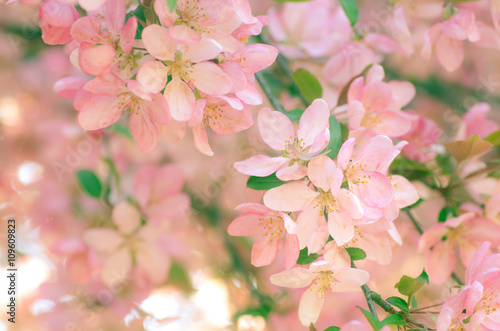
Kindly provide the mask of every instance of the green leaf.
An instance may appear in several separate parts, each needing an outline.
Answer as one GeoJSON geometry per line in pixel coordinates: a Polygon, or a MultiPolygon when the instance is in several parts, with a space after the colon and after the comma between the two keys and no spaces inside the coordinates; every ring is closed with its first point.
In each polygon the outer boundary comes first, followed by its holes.
{"type": "Polygon", "coordinates": [[[316,77],[311,73],[305,69],[299,68],[293,73],[291,77],[301,93],[308,102],[311,103],[316,99],[322,97],[323,90],[321,85],[316,77]]]}
{"type": "Polygon", "coordinates": [[[143,30],[147,25],[146,20],[147,22],[146,16],[141,6],[138,6],[134,11],[127,14],[126,19],[128,20],[129,17],[134,16],[137,18],[139,25],[138,23],[138,28],[136,32],[135,39],[141,39],[141,35],[143,30]]]}
{"type": "Polygon", "coordinates": [[[369,311],[361,307],[357,306],[355,307],[359,308],[374,330],[376,331],[380,330],[383,326],[381,322],[369,311]]]}
{"type": "MultiPolygon", "coordinates": [[[[345,140],[343,140],[344,135],[343,128],[344,125],[338,122],[334,115],[331,115],[329,119],[330,140],[324,151],[328,151],[327,156],[333,159],[335,159],[342,145],[345,140]]],[[[345,130],[348,132],[347,126],[345,130]]]]}
{"type": "Polygon", "coordinates": [[[424,269],[421,274],[417,277],[415,278],[416,280],[424,283],[428,285],[429,285],[429,278],[427,273],[426,273],[425,269],[424,269]]]}
{"type": "Polygon", "coordinates": [[[359,14],[358,12],[358,8],[356,2],[353,0],[339,0],[340,3],[346,15],[350,22],[351,26],[353,26],[357,23],[359,14]]]}
{"type": "Polygon", "coordinates": [[[399,293],[400,293],[409,297],[411,297],[425,284],[421,281],[419,281],[414,278],[404,275],[403,275],[397,285],[397,286],[399,293]]]}
{"type": "Polygon", "coordinates": [[[452,155],[444,154],[438,154],[435,159],[436,162],[440,168],[443,174],[450,174],[454,171],[455,167],[455,164],[454,159],[450,156],[452,155]]]}
{"type": "Polygon", "coordinates": [[[394,314],[390,316],[381,321],[382,324],[385,325],[407,325],[407,323],[402,315],[398,314],[394,314]]]}
{"type": "Polygon", "coordinates": [[[424,164],[413,160],[408,159],[404,157],[397,157],[391,164],[389,168],[390,173],[400,175],[411,181],[411,180],[415,180],[420,179],[427,176],[432,175],[432,171],[424,164]]]}
{"type": "Polygon", "coordinates": [[[76,172],[76,176],[81,186],[86,193],[95,198],[100,198],[102,191],[102,186],[100,181],[93,171],[89,170],[80,170],[76,172]]]}
{"type": "Polygon", "coordinates": [[[449,206],[446,206],[441,209],[441,210],[438,217],[438,222],[444,222],[449,218],[456,217],[457,215],[455,209],[449,206]]]}
{"type": "Polygon", "coordinates": [[[407,303],[406,300],[402,299],[403,298],[393,296],[386,299],[387,302],[396,307],[400,309],[404,314],[409,315],[409,308],[407,303]]]}
{"type": "Polygon", "coordinates": [[[323,331],[340,331],[340,327],[335,326],[331,326],[327,328],[323,331]]]}
{"type": "Polygon", "coordinates": [[[417,308],[417,301],[414,295],[411,299],[411,303],[410,308],[417,308]]]}
{"type": "Polygon", "coordinates": [[[500,130],[499,130],[497,131],[496,131],[487,136],[484,140],[485,140],[491,143],[495,146],[500,146],[500,130]]]}
{"type": "Polygon", "coordinates": [[[318,331],[315,327],[313,323],[310,323],[309,330],[310,331],[318,331]]]}
{"type": "Polygon", "coordinates": [[[118,123],[116,123],[112,125],[107,128],[114,132],[124,136],[132,140],[134,139],[132,134],[129,128],[118,123]]]}
{"type": "MultiPolygon", "coordinates": [[[[169,9],[171,12],[174,11],[175,8],[177,4],[177,0],[167,0],[167,2],[169,9]]],[[[155,0],[158,1],[165,1],[163,0],[155,0]]]]}
{"type": "Polygon", "coordinates": [[[299,122],[301,117],[304,112],[304,110],[302,109],[294,109],[292,110],[285,113],[285,114],[293,123],[297,123],[299,122]]]}
{"type": "Polygon", "coordinates": [[[300,265],[305,265],[309,264],[313,262],[319,258],[319,255],[315,253],[311,254],[308,254],[308,248],[306,247],[300,251],[299,256],[296,263],[300,265]]]}
{"type": "Polygon", "coordinates": [[[346,250],[350,256],[352,262],[353,261],[362,260],[366,258],[366,254],[362,249],[354,247],[347,247],[346,250]]]}
{"type": "Polygon", "coordinates": [[[250,176],[247,182],[247,187],[256,190],[269,190],[269,189],[283,185],[286,182],[279,180],[276,176],[276,174],[274,174],[264,177],[250,176]]]}
{"type": "Polygon", "coordinates": [[[184,267],[179,263],[174,261],[171,265],[166,284],[170,285],[174,285],[188,293],[190,293],[194,291],[190,276],[184,267]]]}

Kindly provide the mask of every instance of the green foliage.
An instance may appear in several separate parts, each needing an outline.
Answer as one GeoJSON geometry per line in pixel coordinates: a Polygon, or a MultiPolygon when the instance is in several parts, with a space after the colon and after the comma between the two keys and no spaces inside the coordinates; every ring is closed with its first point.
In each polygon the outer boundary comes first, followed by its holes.
{"type": "Polygon", "coordinates": [[[327,328],[323,331],[340,331],[340,327],[335,326],[331,326],[327,328]]]}
{"type": "Polygon", "coordinates": [[[188,273],[184,267],[179,263],[175,261],[171,264],[168,277],[167,284],[175,286],[183,290],[188,293],[192,293],[194,290],[191,280],[188,273]]]}
{"type": "Polygon", "coordinates": [[[322,97],[323,90],[321,85],[315,76],[311,73],[305,69],[299,68],[293,73],[291,77],[293,81],[296,85],[300,92],[309,103],[312,103],[316,99],[322,97]]]}
{"type": "Polygon", "coordinates": [[[263,318],[267,319],[270,313],[272,312],[274,304],[273,299],[267,296],[262,296],[259,305],[255,307],[250,307],[244,310],[238,312],[232,317],[235,322],[239,319],[238,318],[244,315],[258,316],[262,316],[263,318]]]}
{"type": "Polygon", "coordinates": [[[392,163],[389,168],[390,173],[400,175],[411,181],[420,179],[427,176],[432,175],[432,171],[424,164],[413,160],[408,159],[402,156],[395,159],[392,163]]]}
{"type": "Polygon", "coordinates": [[[356,2],[353,0],[339,0],[340,3],[351,25],[352,26],[356,25],[359,15],[358,8],[356,2]]]}
{"type": "Polygon", "coordinates": [[[102,186],[100,181],[93,171],[89,170],[80,170],[76,172],[76,176],[80,185],[85,192],[92,197],[96,198],[100,198],[102,191],[102,186]]]}
{"type": "Polygon", "coordinates": [[[355,307],[359,308],[364,316],[368,321],[371,326],[372,326],[373,330],[377,331],[381,329],[383,326],[383,324],[369,311],[361,307],[357,306],[355,307]]]}
{"type": "Polygon", "coordinates": [[[293,123],[298,123],[305,110],[301,109],[294,109],[292,110],[285,113],[285,114],[292,122],[293,123]]]}
{"type": "Polygon", "coordinates": [[[487,136],[484,140],[485,140],[491,143],[495,146],[500,146],[500,130],[498,130],[487,136]]]}
{"type": "Polygon", "coordinates": [[[446,206],[441,209],[441,210],[438,217],[438,222],[445,222],[447,219],[458,216],[457,215],[457,213],[455,209],[449,206],[446,206]]]}
{"type": "Polygon", "coordinates": [[[402,298],[393,296],[386,299],[387,302],[396,307],[400,309],[404,314],[409,315],[409,308],[407,302],[403,299],[402,298]]]}
{"type": "Polygon", "coordinates": [[[271,175],[264,177],[250,176],[247,182],[247,187],[256,190],[269,190],[269,189],[283,185],[285,182],[280,180],[276,176],[276,174],[271,174],[271,175]]]}
{"type": "Polygon", "coordinates": [[[455,167],[455,164],[454,159],[450,156],[452,155],[444,154],[438,154],[435,159],[436,162],[441,170],[443,174],[450,174],[454,171],[455,167]]]}
{"type": "Polygon", "coordinates": [[[389,316],[380,322],[384,325],[407,325],[407,323],[405,319],[402,315],[398,314],[394,314],[389,316]]]}
{"type": "Polygon", "coordinates": [[[331,115],[329,119],[330,140],[324,151],[328,151],[327,156],[333,159],[335,159],[344,141],[347,140],[348,134],[348,130],[346,126],[342,124],[336,119],[334,115],[331,115]]]}
{"type": "MultiPolygon", "coordinates": [[[[169,9],[171,12],[174,11],[175,8],[177,4],[177,0],[167,0],[167,2],[169,9]]],[[[155,0],[158,1],[165,1],[163,0],[155,0]]]]}
{"type": "Polygon", "coordinates": [[[352,261],[362,260],[366,258],[366,254],[362,249],[354,247],[350,247],[346,248],[346,250],[348,253],[352,261]]]}
{"type": "Polygon", "coordinates": [[[313,262],[319,258],[319,255],[315,253],[311,254],[308,254],[308,249],[306,246],[305,248],[301,250],[298,258],[296,263],[300,265],[305,265],[309,264],[313,262]]]}
{"type": "Polygon", "coordinates": [[[427,274],[424,269],[418,277],[414,278],[404,275],[402,276],[400,280],[396,285],[399,292],[404,295],[408,296],[408,302],[410,302],[417,291],[425,284],[429,284],[429,280],[427,274]]]}

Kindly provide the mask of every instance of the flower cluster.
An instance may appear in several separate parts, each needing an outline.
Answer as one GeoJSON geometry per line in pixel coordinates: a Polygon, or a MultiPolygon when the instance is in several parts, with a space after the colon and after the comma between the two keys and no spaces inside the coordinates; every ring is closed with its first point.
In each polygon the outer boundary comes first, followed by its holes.
{"type": "Polygon", "coordinates": [[[272,64],[277,56],[277,50],[272,46],[260,44],[245,45],[250,36],[258,34],[267,21],[265,17],[252,17],[248,2],[193,0],[177,1],[175,8],[169,8],[166,1],[155,1],[153,7],[128,8],[122,0],[107,0],[99,7],[89,11],[89,16],[80,17],[72,4],[56,0],[47,0],[39,7],[39,15],[44,41],[49,44],[67,44],[72,64],[91,79],[78,76],[65,78],[56,83],[55,89],[60,96],[72,98],[78,114],[78,122],[83,129],[91,131],[105,128],[118,121],[124,111],[129,115],[130,130],[142,151],[151,151],[157,144],[160,136],[171,142],[181,140],[188,125],[193,131],[196,147],[205,154],[213,156],[205,128],[209,127],[219,135],[229,135],[248,128],[254,123],[248,105],[262,104],[262,98],[254,85],[254,74],[272,64]],[[145,11],[149,14],[147,20],[138,22],[136,16],[145,11]]]}

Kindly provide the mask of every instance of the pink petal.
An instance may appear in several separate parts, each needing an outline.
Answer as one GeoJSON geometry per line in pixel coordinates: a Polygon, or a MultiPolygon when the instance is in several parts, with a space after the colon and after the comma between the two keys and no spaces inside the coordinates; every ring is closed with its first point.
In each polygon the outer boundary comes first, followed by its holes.
{"type": "Polygon", "coordinates": [[[284,252],[285,268],[289,269],[295,265],[300,253],[299,246],[298,238],[297,235],[291,234],[287,234],[284,248],[284,252]]]}
{"type": "Polygon", "coordinates": [[[388,106],[392,99],[392,91],[390,87],[387,83],[381,82],[373,82],[366,85],[363,90],[361,100],[366,109],[367,109],[371,112],[384,110],[388,106]]]}
{"type": "Polygon", "coordinates": [[[437,40],[441,33],[441,23],[439,23],[434,25],[430,28],[425,31],[424,36],[424,43],[421,52],[421,56],[425,59],[430,59],[432,51],[432,46],[437,40]]]}
{"type": "Polygon", "coordinates": [[[120,47],[123,51],[127,53],[131,51],[134,43],[135,42],[135,38],[138,25],[138,23],[137,19],[133,16],[128,19],[121,32],[120,37],[120,47]]]}
{"type": "Polygon", "coordinates": [[[373,171],[363,172],[363,178],[367,181],[359,183],[359,190],[361,194],[363,201],[369,205],[369,206],[383,208],[392,201],[393,197],[393,190],[392,186],[390,182],[386,176],[378,172],[373,171]]]}
{"type": "Polygon", "coordinates": [[[348,125],[351,130],[355,130],[361,127],[361,123],[365,114],[365,109],[363,105],[360,101],[356,100],[354,100],[348,104],[347,114],[348,116],[348,125]]]}
{"type": "Polygon", "coordinates": [[[244,47],[241,49],[234,53],[232,58],[237,59],[240,64],[243,71],[249,73],[255,73],[264,69],[270,66],[275,60],[278,54],[278,50],[272,46],[261,44],[254,44],[244,47]]]}
{"type": "Polygon", "coordinates": [[[73,99],[78,91],[87,83],[87,80],[83,78],[69,76],[71,77],[66,77],[59,80],[54,84],[54,91],[59,97],[73,99]]]}
{"type": "Polygon", "coordinates": [[[427,267],[426,269],[429,275],[430,281],[435,284],[441,284],[450,276],[454,269],[456,264],[456,257],[453,250],[453,246],[448,242],[439,242],[430,253],[427,262],[427,267]]]}
{"type": "Polygon", "coordinates": [[[318,320],[324,301],[324,292],[321,292],[313,287],[310,289],[306,290],[302,296],[300,301],[298,310],[299,318],[303,326],[308,326],[312,323],[314,324],[318,320]]]}
{"type": "Polygon", "coordinates": [[[231,89],[232,85],[230,78],[215,64],[211,62],[201,62],[191,67],[192,71],[189,76],[195,86],[201,91],[208,94],[224,94],[228,93],[231,89]]]}
{"type": "Polygon", "coordinates": [[[98,76],[106,73],[110,70],[113,63],[116,51],[111,45],[105,45],[95,46],[86,42],[80,43],[79,56],[79,65],[82,70],[85,74],[98,76]]]}
{"type": "Polygon", "coordinates": [[[304,166],[297,163],[295,163],[291,166],[286,166],[279,169],[276,173],[276,175],[280,180],[285,181],[299,180],[304,178],[307,174],[307,167],[304,166]]]}
{"type": "Polygon", "coordinates": [[[313,280],[316,276],[314,273],[307,269],[298,267],[283,271],[277,274],[271,275],[270,278],[271,283],[278,286],[294,288],[300,288],[305,287],[310,285],[313,280]]]}
{"type": "Polygon", "coordinates": [[[357,220],[363,218],[363,209],[361,205],[359,200],[355,194],[345,189],[339,189],[337,196],[338,204],[341,208],[341,210],[352,218],[357,220]]]}
{"type": "Polygon", "coordinates": [[[86,244],[94,249],[99,252],[106,253],[110,253],[116,250],[124,241],[122,236],[115,231],[111,229],[103,228],[95,228],[87,230],[83,233],[83,240],[86,244]]]}
{"type": "Polygon", "coordinates": [[[140,271],[144,272],[148,280],[154,284],[159,284],[165,281],[167,276],[168,269],[170,265],[169,261],[165,253],[160,250],[157,244],[153,242],[149,243],[145,243],[141,248],[136,254],[137,267],[140,271]],[[158,263],[158,261],[162,261],[162,263],[158,263]]]}
{"type": "Polygon", "coordinates": [[[308,146],[312,145],[316,138],[321,132],[322,134],[327,127],[328,129],[330,112],[327,104],[324,100],[320,99],[315,99],[312,103],[305,111],[301,117],[299,124],[299,129],[297,132],[297,138],[303,142],[304,146],[308,146]]]}
{"type": "Polygon", "coordinates": [[[244,161],[236,162],[234,165],[235,167],[240,173],[253,176],[263,177],[268,176],[277,171],[281,167],[285,164],[291,160],[283,157],[274,157],[272,158],[265,155],[256,155],[244,161]]]}
{"type": "Polygon", "coordinates": [[[170,35],[166,29],[158,25],[154,24],[148,26],[143,30],[142,34],[142,38],[145,46],[149,53],[156,58],[163,61],[174,61],[177,48],[177,44],[173,38],[170,35]]]}
{"type": "Polygon", "coordinates": [[[191,45],[187,46],[183,54],[183,59],[186,60],[186,59],[194,63],[206,61],[216,58],[223,50],[222,46],[213,39],[204,39],[191,45]]]}
{"type": "Polygon", "coordinates": [[[251,264],[257,267],[268,265],[272,263],[275,259],[281,250],[284,243],[282,239],[277,236],[272,237],[267,235],[263,235],[255,242],[252,248],[251,255],[251,264]]]}
{"type": "Polygon", "coordinates": [[[215,116],[210,114],[209,119],[209,125],[215,133],[225,136],[240,132],[249,128],[253,125],[253,118],[252,113],[248,107],[245,107],[241,110],[237,110],[233,108],[226,102],[218,103],[218,108],[214,109],[215,116]]]}
{"type": "Polygon", "coordinates": [[[415,96],[416,90],[413,84],[409,82],[403,81],[390,81],[388,83],[391,88],[393,97],[397,99],[400,107],[403,107],[409,103],[415,96]]]}
{"type": "Polygon", "coordinates": [[[104,6],[104,14],[106,25],[107,30],[111,32],[113,36],[119,35],[124,25],[125,19],[125,3],[121,0],[108,0],[104,6]]]}
{"type": "Polygon", "coordinates": [[[116,122],[120,118],[123,105],[118,104],[116,98],[104,96],[94,96],[86,102],[78,114],[78,122],[83,129],[91,131],[100,129],[108,126],[116,122]]]}
{"type": "Polygon", "coordinates": [[[330,190],[330,186],[335,178],[337,178],[337,168],[335,164],[329,157],[323,155],[315,158],[311,160],[308,164],[308,176],[311,181],[316,187],[321,188],[324,192],[328,192],[330,190]]]}
{"type": "Polygon", "coordinates": [[[257,234],[263,232],[263,224],[261,221],[263,215],[247,212],[239,216],[232,221],[229,225],[227,229],[229,235],[234,236],[248,236],[257,234]]]}
{"type": "Polygon", "coordinates": [[[484,261],[485,261],[490,249],[491,243],[486,241],[479,247],[466,269],[465,274],[465,283],[470,284],[477,276],[483,267],[484,261]]]}
{"type": "Polygon", "coordinates": [[[310,189],[305,182],[291,182],[272,189],[266,192],[264,196],[264,204],[269,208],[280,211],[299,211],[305,209],[314,199],[319,194],[310,189]]]}
{"type": "Polygon", "coordinates": [[[169,27],[168,32],[169,32],[171,37],[178,43],[183,44],[193,44],[199,42],[201,39],[201,35],[199,34],[191,28],[185,25],[185,24],[182,24],[178,25],[169,27]]]}
{"type": "Polygon", "coordinates": [[[262,104],[263,101],[262,96],[260,93],[251,82],[246,82],[245,88],[236,92],[235,95],[244,102],[249,105],[258,105],[262,104]]]}
{"type": "Polygon", "coordinates": [[[452,39],[445,35],[441,35],[436,45],[436,55],[439,62],[447,71],[451,72],[459,68],[463,61],[464,57],[464,51],[462,41],[454,39],[452,39]]]}
{"type": "Polygon", "coordinates": [[[350,103],[354,101],[360,101],[362,94],[364,86],[364,77],[359,77],[355,79],[354,79],[349,88],[347,98],[348,96],[348,103],[350,103]]]}
{"type": "Polygon", "coordinates": [[[131,132],[140,148],[143,152],[147,152],[152,150],[157,145],[158,141],[158,135],[157,128],[148,114],[144,111],[139,111],[136,113],[131,113],[129,121],[131,132]]]}
{"type": "Polygon", "coordinates": [[[213,156],[214,154],[208,142],[208,138],[207,135],[205,128],[203,124],[200,124],[194,127],[193,128],[193,132],[195,144],[195,147],[202,153],[208,156],[213,156]]]}
{"type": "Polygon", "coordinates": [[[95,11],[102,7],[105,3],[108,0],[80,0],[78,1],[82,8],[90,12],[95,11]]]}
{"type": "Polygon", "coordinates": [[[343,245],[350,241],[354,236],[354,226],[351,218],[348,214],[341,212],[334,212],[328,214],[328,226],[329,232],[335,241],[339,246],[343,245]]]}
{"type": "Polygon", "coordinates": [[[400,137],[404,135],[409,132],[412,126],[413,121],[411,117],[405,116],[406,114],[402,112],[398,111],[385,111],[376,116],[376,121],[372,128],[375,133],[381,135],[385,135],[392,138],[396,137],[400,137]]]}
{"type": "Polygon", "coordinates": [[[121,283],[128,279],[130,272],[132,268],[132,260],[130,250],[126,247],[124,247],[109,257],[104,264],[101,275],[102,280],[107,286],[114,287],[118,286],[121,283]]]}
{"type": "Polygon", "coordinates": [[[339,151],[337,158],[337,165],[339,169],[344,170],[345,170],[347,165],[350,161],[354,147],[355,143],[355,138],[350,138],[344,142],[339,151]]]}
{"type": "Polygon", "coordinates": [[[393,187],[394,193],[394,200],[398,208],[403,208],[411,205],[417,202],[419,198],[418,194],[415,187],[405,178],[401,176],[397,175],[393,175],[389,178],[393,187]]]}
{"type": "Polygon", "coordinates": [[[113,209],[112,213],[112,217],[113,221],[118,228],[118,231],[122,234],[129,235],[140,227],[141,215],[137,209],[128,203],[123,201],[117,204],[113,209]]]}
{"type": "Polygon", "coordinates": [[[167,85],[165,91],[165,96],[167,100],[172,118],[178,121],[188,121],[191,117],[194,110],[195,103],[196,99],[194,93],[188,85],[177,76],[175,74],[167,85]]]}
{"type": "Polygon", "coordinates": [[[74,22],[71,28],[71,35],[74,40],[79,43],[87,42],[89,43],[96,44],[102,42],[102,29],[101,22],[96,18],[91,16],[87,16],[81,18],[74,22]]]}
{"type": "Polygon", "coordinates": [[[169,68],[162,63],[158,61],[150,61],[141,66],[137,74],[137,80],[146,91],[150,93],[157,93],[164,89],[166,84],[167,84],[169,68]]]}
{"type": "Polygon", "coordinates": [[[316,230],[326,225],[325,215],[320,215],[320,206],[317,206],[317,201],[314,201],[306,207],[300,214],[297,219],[297,234],[299,242],[299,248],[302,249],[308,246],[316,230]]]}
{"type": "Polygon", "coordinates": [[[275,150],[284,150],[290,142],[292,143],[295,136],[293,126],[289,118],[285,115],[277,111],[273,111],[268,108],[262,108],[259,112],[258,119],[259,129],[263,139],[269,146],[275,150]]]}

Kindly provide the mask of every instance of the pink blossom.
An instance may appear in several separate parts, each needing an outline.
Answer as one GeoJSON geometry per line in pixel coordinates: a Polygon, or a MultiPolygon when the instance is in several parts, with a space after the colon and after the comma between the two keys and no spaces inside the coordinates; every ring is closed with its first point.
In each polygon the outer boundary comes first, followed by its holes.
{"type": "Polygon", "coordinates": [[[485,103],[478,103],[468,110],[462,119],[462,124],[457,135],[456,140],[464,140],[473,135],[478,135],[483,139],[495,131],[499,130],[500,126],[494,121],[487,118],[488,114],[491,110],[490,104],[485,103]]]}
{"type": "Polygon", "coordinates": [[[228,233],[233,236],[246,236],[261,233],[261,237],[255,242],[252,249],[251,258],[252,264],[257,267],[267,265],[273,262],[280,252],[284,249],[285,267],[290,268],[295,264],[299,255],[299,248],[297,234],[297,225],[286,213],[274,211],[262,205],[251,203],[247,203],[238,206],[236,209],[244,213],[235,219],[228,227],[228,233]]]}
{"type": "Polygon", "coordinates": [[[181,191],[185,182],[183,169],[176,165],[172,164],[156,168],[153,166],[145,166],[138,170],[135,178],[134,187],[135,195],[142,210],[147,216],[149,220],[158,224],[168,220],[172,220],[183,216],[189,207],[189,197],[181,191]]]}
{"type": "Polygon", "coordinates": [[[442,283],[450,276],[454,269],[456,264],[456,258],[454,250],[455,245],[459,247],[461,260],[464,266],[468,266],[478,247],[486,240],[500,245],[500,226],[485,218],[478,216],[473,213],[467,213],[457,217],[449,219],[445,222],[434,225],[421,236],[419,243],[419,249],[421,252],[426,251],[433,247],[428,257],[426,269],[432,282],[438,284],[442,283]]]}
{"type": "Polygon", "coordinates": [[[71,27],[76,20],[80,18],[80,16],[72,4],[62,0],[45,0],[40,6],[38,10],[39,25],[42,30],[42,37],[45,43],[52,45],[61,45],[70,43],[73,39],[70,33],[71,27]]]}
{"type": "Polygon", "coordinates": [[[382,67],[376,65],[371,68],[366,77],[360,77],[355,79],[349,87],[348,96],[348,107],[347,111],[348,121],[348,125],[351,130],[355,130],[361,127],[367,128],[375,134],[382,134],[391,137],[399,137],[405,134],[411,129],[412,123],[415,118],[413,114],[400,111],[402,107],[411,101],[415,94],[415,89],[412,84],[405,82],[399,82],[395,81],[387,83],[382,82],[384,75],[382,67]]]}
{"type": "Polygon", "coordinates": [[[427,30],[424,35],[424,44],[420,54],[425,58],[429,59],[431,55],[432,47],[435,43],[436,51],[436,55],[439,63],[448,71],[454,71],[462,64],[464,57],[464,51],[462,41],[467,39],[472,42],[478,41],[481,37],[476,26],[475,15],[470,9],[459,8],[456,13],[442,23],[437,23],[427,30]]]}
{"type": "Polygon", "coordinates": [[[328,145],[330,135],[328,127],[329,111],[326,102],[320,99],[316,99],[305,111],[300,119],[298,132],[296,134],[291,120],[285,115],[277,111],[273,111],[267,107],[260,110],[258,120],[260,133],[263,139],[272,149],[282,152],[281,156],[273,157],[269,157],[265,155],[260,155],[254,156],[244,161],[236,162],[234,167],[241,173],[254,176],[265,177],[277,171],[278,178],[285,180],[297,180],[302,178],[306,175],[307,171],[305,164],[308,160],[317,155],[328,145]]]}
{"type": "Polygon", "coordinates": [[[129,276],[134,266],[132,255],[134,255],[136,263],[135,267],[143,272],[151,283],[158,284],[166,279],[169,264],[165,254],[162,253],[158,240],[159,232],[152,224],[141,226],[141,216],[138,210],[126,202],[122,202],[113,207],[112,220],[117,230],[106,228],[93,228],[85,231],[83,238],[84,242],[102,255],[104,260],[101,275],[103,282],[109,286],[115,286],[126,280],[129,276]],[[158,261],[164,261],[159,264],[158,261]]]}
{"type": "Polygon", "coordinates": [[[286,287],[296,288],[309,287],[302,296],[299,306],[299,317],[302,324],[306,326],[316,322],[321,311],[324,301],[325,290],[336,292],[351,292],[360,290],[360,286],[368,282],[370,276],[366,271],[352,268],[337,268],[333,263],[325,261],[318,261],[311,264],[308,269],[302,268],[294,268],[275,274],[270,277],[271,282],[276,285],[286,287]]]}
{"type": "Polygon", "coordinates": [[[424,163],[434,159],[437,154],[436,152],[432,151],[431,147],[436,143],[439,135],[439,130],[435,122],[424,117],[419,116],[418,120],[413,122],[410,130],[400,138],[408,142],[402,152],[407,158],[424,163]]]}
{"type": "Polygon", "coordinates": [[[164,97],[158,93],[148,93],[134,80],[123,81],[114,74],[110,73],[109,74],[95,78],[85,85],[85,89],[93,94],[84,104],[78,115],[78,119],[80,126],[86,130],[97,130],[108,126],[116,122],[121,116],[121,111],[128,110],[130,113],[129,122],[132,134],[142,151],[150,151],[157,145],[158,139],[158,133],[156,124],[167,124],[170,118],[168,105],[164,97]]]}
{"type": "Polygon", "coordinates": [[[108,0],[104,6],[104,22],[97,17],[92,16],[88,16],[81,18],[74,23],[71,29],[71,35],[74,40],[80,43],[78,51],[78,62],[79,66],[84,73],[97,76],[105,74],[109,72],[114,64],[118,64],[117,69],[114,71],[121,77],[127,79],[133,75],[129,72],[136,59],[131,52],[134,41],[137,28],[137,19],[133,16],[125,23],[125,3],[121,0],[108,0]]]}

